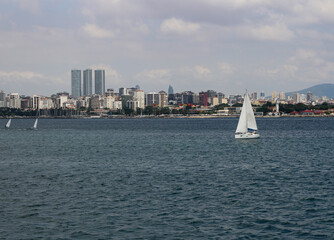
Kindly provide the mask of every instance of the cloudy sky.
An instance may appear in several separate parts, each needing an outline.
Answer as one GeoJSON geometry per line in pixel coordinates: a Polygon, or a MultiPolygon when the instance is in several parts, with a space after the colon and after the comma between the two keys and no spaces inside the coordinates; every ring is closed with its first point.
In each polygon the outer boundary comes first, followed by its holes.
{"type": "Polygon", "coordinates": [[[106,88],[132,87],[138,84],[145,91],[167,90],[170,83],[177,92],[187,90],[198,91],[212,89],[228,94],[243,93],[246,88],[250,91],[265,91],[268,95],[273,91],[289,91],[298,90],[321,83],[334,83],[334,0],[164,0],[0,0],[0,90],[28,95],[33,94],[49,95],[56,92],[70,91],[70,69],[102,68],[106,70],[106,88]]]}

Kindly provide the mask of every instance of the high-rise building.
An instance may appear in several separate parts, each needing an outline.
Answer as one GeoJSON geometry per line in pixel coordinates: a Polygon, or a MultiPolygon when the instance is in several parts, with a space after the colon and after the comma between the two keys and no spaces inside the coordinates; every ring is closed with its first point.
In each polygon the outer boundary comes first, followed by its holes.
{"type": "Polygon", "coordinates": [[[105,70],[95,70],[95,94],[103,95],[105,92],[105,70]]]}
{"type": "Polygon", "coordinates": [[[79,98],[81,95],[81,70],[72,70],[71,73],[71,82],[72,96],[76,98],[79,98]]]}
{"type": "Polygon", "coordinates": [[[119,95],[121,96],[126,95],[130,95],[129,92],[129,90],[131,89],[122,87],[120,88],[119,89],[119,95]]]}
{"type": "Polygon", "coordinates": [[[199,105],[207,107],[208,103],[208,93],[206,92],[200,92],[199,95],[199,105]]]}
{"type": "Polygon", "coordinates": [[[274,91],[272,93],[272,98],[270,99],[275,100],[279,97],[278,96],[277,93],[278,92],[274,91]]]}
{"type": "Polygon", "coordinates": [[[145,95],[144,91],[140,90],[137,90],[133,92],[133,99],[138,102],[138,108],[144,109],[145,107],[145,95]]]}
{"type": "Polygon", "coordinates": [[[251,100],[257,100],[258,99],[257,94],[257,92],[253,92],[252,94],[251,92],[251,100]]]}
{"type": "Polygon", "coordinates": [[[83,96],[91,96],[92,94],[92,71],[91,69],[87,69],[83,71],[83,96]]]}
{"type": "Polygon", "coordinates": [[[8,107],[11,108],[15,108],[17,109],[21,108],[21,101],[20,97],[18,93],[11,93],[9,96],[9,103],[8,107]]]}
{"type": "Polygon", "coordinates": [[[284,92],[280,92],[279,95],[279,99],[281,100],[285,100],[285,93],[284,92]]]}
{"type": "Polygon", "coordinates": [[[5,101],[5,97],[6,97],[5,93],[2,91],[0,91],[0,101],[5,101]]]}
{"type": "Polygon", "coordinates": [[[170,84],[168,90],[168,96],[170,94],[174,94],[174,91],[172,86],[170,84]]]}
{"type": "Polygon", "coordinates": [[[260,99],[264,99],[265,98],[265,94],[266,93],[262,92],[260,94],[260,99]]]}
{"type": "Polygon", "coordinates": [[[148,106],[159,106],[160,102],[160,98],[159,93],[154,92],[150,92],[146,94],[145,95],[145,105],[148,106]]]}
{"type": "Polygon", "coordinates": [[[164,91],[160,91],[159,94],[159,105],[161,108],[165,107],[168,103],[168,96],[166,92],[164,91]]]}
{"type": "Polygon", "coordinates": [[[293,95],[293,99],[294,103],[298,103],[302,101],[301,100],[300,93],[294,93],[293,95]]]}
{"type": "Polygon", "coordinates": [[[184,104],[193,104],[193,97],[194,93],[190,91],[185,91],[181,93],[181,103],[184,104]]]}
{"type": "Polygon", "coordinates": [[[307,101],[309,101],[309,102],[313,100],[312,97],[312,92],[308,91],[310,92],[307,92],[307,101]]]}

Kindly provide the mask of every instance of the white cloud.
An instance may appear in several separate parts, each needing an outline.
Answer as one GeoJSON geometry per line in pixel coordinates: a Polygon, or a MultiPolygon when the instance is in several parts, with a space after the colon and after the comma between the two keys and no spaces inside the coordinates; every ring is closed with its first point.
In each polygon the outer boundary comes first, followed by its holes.
{"type": "Polygon", "coordinates": [[[171,18],[163,21],[160,27],[161,32],[165,34],[179,34],[184,35],[191,34],[196,32],[200,29],[200,25],[195,23],[183,21],[182,19],[172,18],[171,18]]]}
{"type": "Polygon", "coordinates": [[[114,37],[115,34],[111,31],[100,27],[94,24],[90,24],[86,23],[82,28],[82,30],[90,36],[94,38],[109,38],[114,37]]]}
{"type": "Polygon", "coordinates": [[[230,75],[234,73],[235,73],[236,69],[237,68],[229,63],[225,62],[220,62],[218,65],[218,67],[220,74],[225,75],[230,75]]]}
{"type": "Polygon", "coordinates": [[[250,27],[249,32],[250,36],[255,39],[260,40],[267,41],[265,40],[282,41],[288,41],[294,38],[295,36],[294,34],[286,25],[277,23],[273,25],[265,25],[254,27],[250,27]]]}
{"type": "Polygon", "coordinates": [[[196,71],[194,72],[195,76],[206,76],[210,74],[211,73],[210,69],[207,68],[202,66],[196,65],[198,66],[195,66],[194,70],[196,71]]]}
{"type": "Polygon", "coordinates": [[[42,74],[29,71],[22,71],[24,72],[16,71],[10,72],[0,71],[0,78],[2,83],[10,82],[11,83],[24,80],[37,81],[38,81],[38,79],[45,77],[42,74]]]}
{"type": "Polygon", "coordinates": [[[142,83],[147,83],[151,82],[165,84],[163,83],[167,83],[170,78],[171,74],[171,70],[169,69],[154,69],[150,70],[145,70],[137,74],[136,74],[135,78],[141,82],[142,83]]]}

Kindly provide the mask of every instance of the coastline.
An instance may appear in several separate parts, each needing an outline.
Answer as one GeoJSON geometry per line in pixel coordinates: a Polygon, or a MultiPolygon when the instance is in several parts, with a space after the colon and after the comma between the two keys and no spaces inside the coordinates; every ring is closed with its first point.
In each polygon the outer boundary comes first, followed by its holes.
{"type": "MultiPolygon", "coordinates": [[[[42,119],[200,119],[221,118],[239,118],[240,115],[156,115],[158,116],[153,115],[133,116],[118,115],[115,115],[111,116],[68,116],[70,117],[64,116],[40,116],[37,118],[42,119]]],[[[313,118],[334,117],[334,115],[285,115],[281,116],[254,116],[257,118],[304,118],[309,117],[313,118]]],[[[0,116],[0,119],[34,119],[37,117],[33,116],[20,116],[4,117],[0,116]]]]}

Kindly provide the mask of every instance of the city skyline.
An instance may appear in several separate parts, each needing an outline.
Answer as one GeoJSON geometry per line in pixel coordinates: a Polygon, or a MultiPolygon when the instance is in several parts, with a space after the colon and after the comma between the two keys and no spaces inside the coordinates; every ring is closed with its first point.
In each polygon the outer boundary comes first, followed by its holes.
{"type": "Polygon", "coordinates": [[[162,86],[172,85],[176,92],[185,89],[197,92],[207,89],[215,89],[230,94],[242,93],[246,88],[250,91],[279,92],[297,91],[320,83],[334,83],[334,50],[330,48],[334,40],[334,34],[331,27],[334,22],[334,2],[326,0],[312,1],[301,0],[295,1],[267,1],[261,0],[239,1],[214,1],[194,0],[159,2],[150,0],[136,1],[132,0],[92,1],[42,1],[38,0],[26,1],[19,0],[15,1],[4,0],[0,9],[1,31],[0,46],[2,57],[0,61],[0,88],[8,92],[19,92],[26,95],[40,94],[49,95],[58,91],[71,91],[71,72],[67,69],[105,69],[105,88],[116,88],[139,85],[148,91],[159,91],[162,86]]]}

